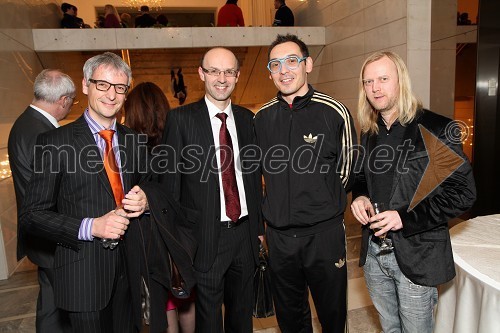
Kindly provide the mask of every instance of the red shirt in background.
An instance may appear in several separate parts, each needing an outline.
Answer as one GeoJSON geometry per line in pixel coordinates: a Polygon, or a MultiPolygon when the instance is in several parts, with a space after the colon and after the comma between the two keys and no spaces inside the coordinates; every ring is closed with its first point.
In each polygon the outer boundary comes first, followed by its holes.
{"type": "Polygon", "coordinates": [[[217,25],[219,27],[224,27],[228,26],[232,27],[241,26],[245,26],[242,11],[236,4],[226,4],[221,7],[218,14],[217,25]]]}

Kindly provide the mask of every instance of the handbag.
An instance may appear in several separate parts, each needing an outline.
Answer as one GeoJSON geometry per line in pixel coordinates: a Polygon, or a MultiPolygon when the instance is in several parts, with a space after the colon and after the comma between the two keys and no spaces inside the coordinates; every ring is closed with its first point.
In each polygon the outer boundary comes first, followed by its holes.
{"type": "Polygon", "coordinates": [[[187,298],[190,296],[190,292],[186,290],[185,282],[181,275],[179,270],[173,259],[169,252],[168,256],[170,263],[171,281],[171,292],[174,296],[174,297],[182,299],[187,298]]]}
{"type": "Polygon", "coordinates": [[[253,316],[256,318],[264,318],[272,316],[275,314],[274,310],[271,287],[270,274],[268,267],[268,255],[266,250],[262,244],[260,244],[259,259],[259,264],[255,271],[253,284],[254,290],[254,299],[253,316]]]}

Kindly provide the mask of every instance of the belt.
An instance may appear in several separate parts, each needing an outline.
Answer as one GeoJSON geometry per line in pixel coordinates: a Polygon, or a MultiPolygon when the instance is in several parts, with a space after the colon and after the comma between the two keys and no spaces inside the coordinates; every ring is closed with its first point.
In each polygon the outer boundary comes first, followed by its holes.
{"type": "Polygon", "coordinates": [[[229,229],[235,227],[248,220],[248,215],[245,216],[240,218],[235,222],[231,221],[221,221],[220,223],[221,227],[229,229]]]}

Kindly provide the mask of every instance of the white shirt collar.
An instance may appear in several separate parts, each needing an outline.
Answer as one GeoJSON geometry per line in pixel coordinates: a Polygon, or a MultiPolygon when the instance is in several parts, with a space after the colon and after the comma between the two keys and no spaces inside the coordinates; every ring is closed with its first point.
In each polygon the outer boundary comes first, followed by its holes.
{"type": "Polygon", "coordinates": [[[206,95],[205,96],[205,100],[209,113],[210,119],[214,118],[219,113],[223,112],[227,114],[228,115],[228,119],[234,119],[231,106],[231,101],[225,109],[221,111],[217,106],[208,99],[206,95]]]}
{"type": "Polygon", "coordinates": [[[32,104],[30,104],[30,107],[34,109],[40,113],[50,121],[56,128],[60,127],[59,123],[58,122],[55,117],[52,116],[52,115],[36,106],[35,106],[32,104]]]}

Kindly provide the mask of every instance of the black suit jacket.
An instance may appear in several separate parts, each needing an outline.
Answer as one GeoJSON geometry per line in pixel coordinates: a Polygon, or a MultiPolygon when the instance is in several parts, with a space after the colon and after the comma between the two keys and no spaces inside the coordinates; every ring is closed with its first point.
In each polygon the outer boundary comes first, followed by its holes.
{"type": "MultiPolygon", "coordinates": [[[[33,165],[34,148],[38,135],[55,128],[53,124],[44,116],[39,112],[31,107],[28,107],[15,122],[9,135],[8,146],[9,161],[13,179],[15,191],[18,214],[18,220],[27,184],[31,176],[33,165]]],[[[18,224],[17,260],[20,260],[27,255],[31,261],[37,265],[45,268],[49,268],[53,266],[53,256],[55,249],[55,244],[47,241],[35,235],[27,235],[22,233],[18,224]]]]}
{"type": "MultiPolygon", "coordinates": [[[[197,102],[177,108],[168,113],[163,140],[166,145],[166,165],[167,171],[163,170],[161,181],[170,191],[173,195],[174,199],[180,202],[189,220],[197,222],[194,228],[198,247],[194,261],[195,270],[206,272],[210,269],[215,259],[221,227],[220,205],[220,196],[219,176],[216,159],[213,136],[206,101],[203,99],[197,102]]],[[[250,234],[255,262],[258,263],[258,235],[263,233],[262,220],[260,211],[261,197],[261,180],[257,153],[252,125],[253,113],[247,109],[233,104],[232,108],[236,125],[247,205],[249,214],[250,234]]]]}
{"type": "Polygon", "coordinates": [[[187,220],[181,208],[164,187],[156,182],[148,182],[140,184],[148,198],[150,214],[145,214],[130,224],[125,240],[129,261],[129,273],[136,325],[140,328],[141,322],[141,277],[143,277],[149,290],[151,307],[149,332],[164,332],[166,326],[165,305],[168,298],[167,292],[171,289],[171,260],[174,261],[184,281],[185,290],[189,293],[194,286],[195,282],[192,264],[196,248],[196,242],[193,236],[193,228],[195,221],[187,220]]]}
{"type": "Polygon", "coordinates": [[[135,27],[138,28],[143,28],[152,27],[156,24],[156,20],[153,16],[148,13],[145,13],[141,15],[136,17],[135,20],[135,27]]]}
{"type": "MultiPolygon", "coordinates": [[[[454,264],[447,222],[470,208],[475,200],[476,192],[471,166],[456,139],[449,136],[454,133],[450,128],[451,120],[427,110],[420,110],[415,119],[406,126],[403,140],[408,148],[406,157],[399,158],[396,170],[408,169],[408,172],[395,172],[388,210],[397,210],[403,223],[403,228],[391,234],[395,249],[394,253],[401,271],[413,282],[421,285],[436,286],[452,279],[455,275],[454,264]],[[434,161],[430,165],[428,151],[436,151],[436,147],[426,147],[419,126],[422,126],[463,159],[464,163],[412,209],[409,208],[411,202],[424,173],[427,168],[438,168],[447,169],[447,156],[440,161],[434,161]]],[[[362,146],[366,149],[361,172],[356,174],[356,182],[353,191],[353,199],[361,195],[369,197],[372,192],[372,174],[368,170],[368,157],[376,144],[376,135],[363,134],[361,138],[362,146]]],[[[370,232],[368,227],[364,225],[360,261],[360,266],[364,265],[367,253],[368,239],[370,232]]]]}
{"type": "MultiPolygon", "coordinates": [[[[54,259],[55,281],[54,289],[56,306],[68,311],[82,312],[102,310],[110,300],[115,277],[115,270],[119,257],[119,251],[104,249],[97,238],[92,241],[79,241],[78,234],[82,219],[86,217],[101,217],[116,207],[109,181],[103,167],[102,158],[93,136],[83,116],[73,123],[40,135],[37,144],[44,148],[35,152],[34,171],[28,186],[21,215],[21,227],[24,231],[41,236],[57,244],[54,259]]],[[[148,151],[139,148],[137,135],[129,129],[117,123],[117,130],[122,166],[123,187],[126,194],[132,186],[141,182],[147,172],[146,166],[147,160],[146,156],[141,156],[148,151]]],[[[120,242],[120,251],[126,249],[120,242]]]]}

